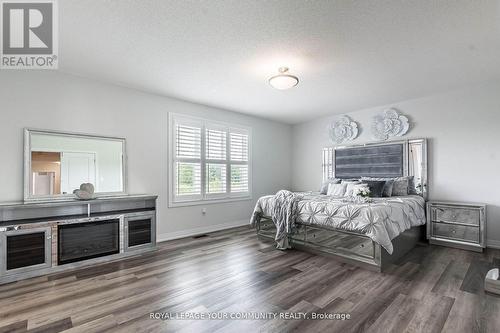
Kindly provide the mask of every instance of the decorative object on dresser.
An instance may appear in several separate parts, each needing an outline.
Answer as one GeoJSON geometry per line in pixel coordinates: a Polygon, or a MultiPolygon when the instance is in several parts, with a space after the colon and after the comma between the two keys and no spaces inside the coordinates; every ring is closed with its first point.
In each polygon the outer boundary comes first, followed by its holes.
{"type": "Polygon", "coordinates": [[[4,283],[74,268],[117,259],[155,249],[156,241],[156,196],[145,195],[99,198],[91,201],[69,200],[61,201],[8,204],[0,204],[0,283],[4,283]]]}
{"type": "Polygon", "coordinates": [[[358,135],[358,124],[354,121],[352,121],[350,117],[346,116],[340,116],[333,121],[330,126],[329,131],[329,136],[332,142],[336,144],[340,144],[346,142],[354,140],[358,135]]]}
{"type": "Polygon", "coordinates": [[[372,134],[375,139],[382,140],[387,140],[392,137],[399,137],[404,135],[409,131],[410,125],[408,118],[403,115],[401,115],[396,109],[392,108],[386,110],[382,113],[374,117],[371,129],[372,129],[372,134]]]}
{"type": "Polygon", "coordinates": [[[83,200],[90,200],[95,198],[94,193],[94,188],[93,184],[89,183],[84,183],[82,184],[81,184],[79,189],[75,189],[73,192],[78,199],[83,200]]]}
{"type": "Polygon", "coordinates": [[[486,223],[486,204],[481,204],[467,203],[447,202],[429,201],[427,204],[427,237],[430,243],[434,244],[454,247],[482,252],[485,247],[486,223]]]}

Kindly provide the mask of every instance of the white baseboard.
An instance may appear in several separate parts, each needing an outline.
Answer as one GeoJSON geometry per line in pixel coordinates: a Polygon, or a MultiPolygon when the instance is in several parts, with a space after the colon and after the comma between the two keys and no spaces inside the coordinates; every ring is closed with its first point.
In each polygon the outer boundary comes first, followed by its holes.
{"type": "Polygon", "coordinates": [[[489,239],[491,240],[487,240],[487,247],[490,248],[500,249],[500,241],[498,240],[493,240],[489,239]]]}
{"type": "Polygon", "coordinates": [[[227,223],[213,225],[200,227],[196,228],[173,232],[167,233],[157,234],[157,242],[161,242],[198,235],[206,233],[214,232],[241,226],[249,225],[249,220],[241,220],[239,221],[235,221],[227,223]]]}

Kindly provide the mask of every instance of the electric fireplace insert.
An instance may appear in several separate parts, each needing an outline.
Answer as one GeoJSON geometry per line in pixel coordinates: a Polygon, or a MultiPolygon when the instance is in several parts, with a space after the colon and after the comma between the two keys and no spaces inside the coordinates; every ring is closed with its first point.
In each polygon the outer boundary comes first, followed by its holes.
{"type": "Polygon", "coordinates": [[[119,245],[119,219],[112,219],[94,222],[60,225],[58,227],[58,264],[60,265],[113,254],[117,254],[120,250],[119,245]]]}

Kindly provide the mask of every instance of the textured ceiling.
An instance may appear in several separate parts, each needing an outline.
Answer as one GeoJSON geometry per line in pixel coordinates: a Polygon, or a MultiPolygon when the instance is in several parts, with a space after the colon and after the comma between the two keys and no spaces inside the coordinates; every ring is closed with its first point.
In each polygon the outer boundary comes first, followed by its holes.
{"type": "Polygon", "coordinates": [[[129,87],[289,123],[297,123],[324,115],[345,112],[422,96],[467,85],[500,78],[500,1],[477,0],[361,1],[245,1],[85,0],[59,0],[60,32],[60,70],[129,87]],[[284,91],[273,90],[266,81],[281,66],[287,66],[301,81],[297,87],[284,91]]]}

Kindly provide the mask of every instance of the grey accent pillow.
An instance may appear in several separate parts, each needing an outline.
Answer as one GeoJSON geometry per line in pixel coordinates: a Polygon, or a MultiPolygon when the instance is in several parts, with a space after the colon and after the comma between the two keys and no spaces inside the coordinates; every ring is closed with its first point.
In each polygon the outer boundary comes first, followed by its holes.
{"type": "Polygon", "coordinates": [[[389,183],[385,189],[384,188],[383,195],[386,196],[405,196],[409,194],[416,194],[415,190],[413,188],[413,193],[411,186],[414,188],[414,176],[404,176],[406,177],[385,178],[365,177],[361,177],[362,181],[371,180],[378,180],[393,181],[391,192],[389,183]]]}
{"type": "Polygon", "coordinates": [[[387,182],[382,180],[380,181],[370,180],[367,180],[363,181],[363,184],[367,184],[370,190],[370,197],[382,197],[383,195],[383,190],[386,183],[387,182]]]}
{"type": "Polygon", "coordinates": [[[391,197],[393,192],[394,180],[386,180],[382,191],[382,197],[391,197]]]}
{"type": "Polygon", "coordinates": [[[392,196],[404,196],[408,195],[409,180],[407,177],[403,177],[395,180],[393,186],[392,192],[392,196]]]}
{"type": "Polygon", "coordinates": [[[363,182],[370,181],[385,181],[385,183],[382,192],[382,197],[391,197],[393,194],[393,189],[394,183],[396,178],[367,177],[361,177],[361,181],[363,182]]]}
{"type": "Polygon", "coordinates": [[[320,194],[322,194],[326,195],[328,191],[328,188],[329,184],[337,184],[341,183],[341,180],[336,178],[330,178],[323,182],[323,183],[320,190],[320,194]]]}

